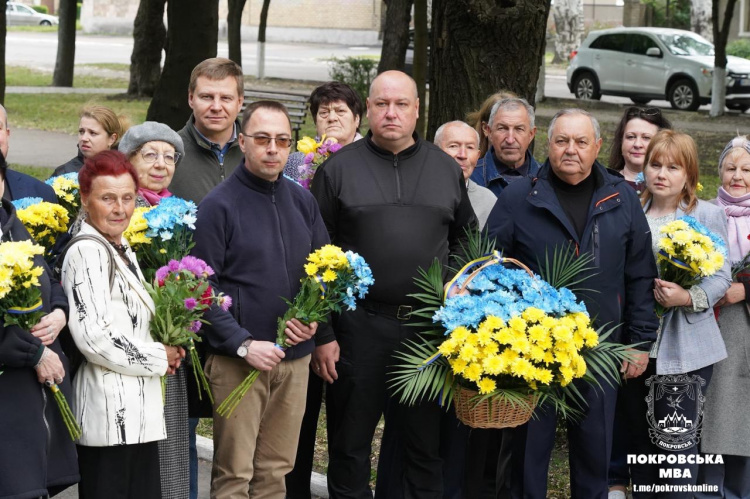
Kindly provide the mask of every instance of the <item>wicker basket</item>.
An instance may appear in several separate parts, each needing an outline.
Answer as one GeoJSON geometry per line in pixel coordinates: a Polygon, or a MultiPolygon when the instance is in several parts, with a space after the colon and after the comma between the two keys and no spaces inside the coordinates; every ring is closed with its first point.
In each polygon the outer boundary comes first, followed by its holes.
{"type": "Polygon", "coordinates": [[[521,404],[512,404],[506,400],[487,398],[478,401],[474,399],[478,394],[477,392],[457,385],[454,395],[453,401],[458,419],[466,425],[473,428],[491,428],[495,429],[515,427],[525,423],[531,418],[536,404],[536,398],[533,394],[526,397],[527,405],[521,404]]]}

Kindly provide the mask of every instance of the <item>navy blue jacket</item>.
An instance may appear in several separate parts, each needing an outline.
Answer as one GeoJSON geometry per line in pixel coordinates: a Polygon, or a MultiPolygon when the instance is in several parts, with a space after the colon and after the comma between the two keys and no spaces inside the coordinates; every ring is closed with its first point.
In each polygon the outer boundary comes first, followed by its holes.
{"type": "Polygon", "coordinates": [[[8,189],[10,192],[10,199],[15,200],[27,197],[40,197],[45,201],[56,203],[57,201],[54,191],[50,186],[29,175],[8,169],[5,173],[8,189]]]}
{"type": "MultiPolygon", "coordinates": [[[[496,167],[494,157],[494,148],[491,146],[485,156],[479,159],[475,169],[470,178],[479,185],[488,188],[498,197],[499,197],[502,190],[510,184],[501,176],[496,167]]],[[[525,161],[529,163],[528,177],[532,178],[536,177],[540,169],[540,165],[534,158],[529,150],[526,150],[525,161]]]]}
{"type": "MultiPolygon", "coordinates": [[[[192,254],[206,261],[216,272],[210,282],[217,290],[230,295],[234,303],[227,313],[214,305],[203,317],[211,324],[204,326],[210,352],[234,357],[241,343],[251,337],[257,340],[275,341],[277,321],[288,308],[282,297],[292,301],[300,288],[300,281],[305,275],[303,267],[309,254],[330,241],[315,199],[309,192],[292,181],[282,177],[274,182],[265,181],[248,172],[243,159],[232,175],[210,192],[199,205],[192,254]]],[[[311,340],[286,350],[285,361],[311,354],[314,344],[311,340]]],[[[315,340],[324,342],[332,340],[332,330],[321,323],[315,340]]]]}
{"type": "Polygon", "coordinates": [[[595,327],[621,325],[609,339],[623,343],[649,342],[637,348],[645,351],[655,339],[658,321],[654,312],[653,281],[657,276],[649,227],[637,196],[624,179],[609,175],[601,164],[595,163],[592,173],[597,176],[597,186],[592,199],[583,236],[579,238],[563,209],[548,179],[549,161],[542,166],[537,179],[527,178],[512,183],[499,198],[487,222],[490,237],[496,237],[497,247],[504,255],[517,258],[537,273],[547,251],[550,257],[555,248],[569,246],[580,254],[589,253],[594,255],[595,273],[577,287],[594,291],[577,293],[584,301],[591,317],[595,319],[595,327]]]}

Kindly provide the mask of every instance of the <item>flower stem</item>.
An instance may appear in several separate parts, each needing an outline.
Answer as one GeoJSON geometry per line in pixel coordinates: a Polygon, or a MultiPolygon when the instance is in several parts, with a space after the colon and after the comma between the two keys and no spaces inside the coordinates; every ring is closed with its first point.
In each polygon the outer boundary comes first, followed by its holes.
{"type": "Polygon", "coordinates": [[[228,418],[239,404],[259,375],[260,371],[256,369],[252,369],[248,376],[241,382],[217,408],[216,412],[221,416],[228,418]]]}
{"type": "Polygon", "coordinates": [[[75,418],[62,392],[56,384],[54,384],[49,387],[52,392],[61,414],[64,423],[70,435],[71,439],[75,441],[81,437],[81,430],[75,419],[75,418]]]}
{"type": "Polygon", "coordinates": [[[201,388],[206,392],[212,405],[213,405],[214,401],[210,387],[200,362],[197,351],[192,340],[191,339],[189,349],[193,373],[198,386],[198,390],[199,400],[202,400],[201,392],[201,388]]]}

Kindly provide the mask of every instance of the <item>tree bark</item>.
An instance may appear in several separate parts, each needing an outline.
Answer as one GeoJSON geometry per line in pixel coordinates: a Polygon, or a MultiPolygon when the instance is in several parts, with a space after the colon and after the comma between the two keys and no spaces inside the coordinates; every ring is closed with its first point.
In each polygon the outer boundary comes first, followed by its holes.
{"type": "Polygon", "coordinates": [[[726,48],[731,22],[733,16],[736,0],[727,0],[724,13],[723,19],[720,19],[720,0],[712,0],[712,22],[715,54],[714,67],[712,86],[712,96],[711,109],[709,115],[712,117],[717,117],[725,114],[726,80],[726,67],[727,63],[726,48]]]}
{"type": "Polygon", "coordinates": [[[381,57],[378,68],[378,74],[388,70],[399,70],[403,71],[405,66],[404,62],[409,40],[409,32],[410,12],[412,4],[412,0],[387,0],[387,6],[385,24],[381,54],[381,57]]]}
{"type": "Polygon", "coordinates": [[[228,0],[228,7],[227,21],[228,31],[228,41],[229,59],[242,66],[241,37],[241,26],[242,14],[247,0],[228,0]]]}
{"type": "Polygon", "coordinates": [[[582,42],[584,31],[583,0],[557,0],[553,9],[553,15],[556,29],[555,46],[555,53],[553,63],[558,63],[567,62],[569,56],[571,52],[579,47],[582,42]]]}
{"type": "Polygon", "coordinates": [[[265,76],[265,52],[266,32],[268,12],[270,3],[270,0],[264,0],[261,11],[260,16],[258,35],[257,62],[258,63],[257,74],[257,78],[262,80],[265,76]]]}
{"type": "Polygon", "coordinates": [[[174,129],[179,129],[183,127],[191,112],[188,104],[187,91],[191,72],[199,62],[216,56],[218,39],[218,0],[180,0],[169,2],[167,6],[168,24],[167,45],[165,65],[147,113],[147,120],[162,122],[174,129]]]}
{"type": "Polygon", "coordinates": [[[130,80],[127,93],[132,96],[138,96],[153,97],[161,72],[161,59],[166,40],[167,32],[163,19],[166,0],[140,0],[138,11],[135,19],[133,32],[134,44],[131,57],[130,74],[130,80]]]}
{"type": "Polygon", "coordinates": [[[429,115],[427,136],[432,137],[438,126],[448,121],[463,119],[467,112],[478,108],[486,97],[501,89],[507,89],[526,99],[533,105],[541,61],[545,51],[546,24],[550,7],[550,0],[433,0],[433,12],[430,57],[431,74],[429,115]]]}
{"type": "Polygon", "coordinates": [[[426,88],[428,65],[427,66],[428,50],[428,12],[427,0],[414,0],[414,24],[415,28],[414,43],[413,77],[417,85],[418,97],[420,102],[419,113],[416,130],[420,136],[424,136],[426,131],[425,112],[427,106],[426,95],[426,88]]]}
{"type": "Polygon", "coordinates": [[[53,77],[52,85],[62,87],[73,87],[75,55],[76,33],[76,13],[77,9],[76,0],[60,0],[59,9],[59,20],[57,54],[53,77]]]}
{"type": "Polygon", "coordinates": [[[6,59],[6,35],[7,31],[6,20],[6,14],[7,0],[0,0],[0,104],[5,105],[6,77],[5,61],[6,59]]]}
{"type": "Polygon", "coordinates": [[[708,40],[713,42],[712,23],[712,0],[691,0],[691,31],[702,36],[708,40]]]}

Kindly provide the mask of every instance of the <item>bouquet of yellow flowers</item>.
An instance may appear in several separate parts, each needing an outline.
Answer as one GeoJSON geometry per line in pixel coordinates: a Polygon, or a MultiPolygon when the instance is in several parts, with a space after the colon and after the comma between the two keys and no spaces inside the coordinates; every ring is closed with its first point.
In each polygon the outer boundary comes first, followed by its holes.
{"type": "MultiPolygon", "coordinates": [[[[277,322],[276,347],[286,349],[286,322],[294,318],[306,324],[313,322],[325,322],[329,313],[341,311],[344,304],[348,310],[356,310],[356,298],[363,299],[374,281],[370,267],[359,254],[349,251],[345,252],[339,247],[332,245],[326,245],[310,254],[304,267],[307,277],[302,279],[300,290],[293,301],[283,300],[289,305],[289,309],[277,322]]],[[[246,378],[217,408],[217,413],[222,416],[229,417],[257,378],[260,372],[254,368],[246,378]]]]}
{"type": "MultiPolygon", "coordinates": [[[[685,216],[661,227],[660,232],[662,236],[658,242],[659,251],[657,257],[660,278],[666,281],[673,282],[687,289],[698,283],[705,277],[711,276],[721,269],[727,256],[727,249],[724,241],[690,216],[685,216]]],[[[668,309],[657,303],[656,310],[658,317],[663,316],[668,309]]]]}
{"type": "MultiPolygon", "coordinates": [[[[44,314],[39,279],[43,272],[42,267],[36,265],[34,260],[35,256],[44,254],[44,249],[40,246],[28,241],[4,242],[0,244],[0,310],[5,326],[15,325],[26,331],[30,330],[32,326],[36,325],[44,314]]],[[[73,440],[80,437],[81,431],[63,394],[56,385],[52,384],[48,386],[53,393],[56,402],[61,412],[63,420],[73,440]]]]}
{"type": "Polygon", "coordinates": [[[37,243],[44,247],[46,256],[50,255],[59,235],[67,232],[69,221],[69,215],[65,208],[59,204],[47,202],[38,197],[28,197],[12,201],[16,211],[17,217],[21,221],[32,237],[37,243]]]}
{"type": "Polygon", "coordinates": [[[81,206],[79,188],[78,173],[74,172],[53,177],[44,182],[53,188],[59,204],[63,206],[67,212],[71,220],[77,216],[81,206]]]}
{"type": "Polygon", "coordinates": [[[400,363],[392,374],[391,385],[404,403],[413,404],[423,399],[439,399],[442,405],[455,402],[457,416],[470,427],[499,428],[521,425],[530,418],[537,403],[550,401],[563,416],[576,416],[581,413],[569,405],[570,400],[583,409],[586,403],[571,383],[580,378],[595,384],[601,379],[617,383],[621,362],[630,355],[625,346],[604,341],[611,332],[596,331],[583,303],[578,301],[571,290],[558,284],[565,281],[572,285],[581,282],[591,260],[584,257],[576,259],[556,253],[554,260],[569,270],[544,273],[550,279],[561,275],[557,286],[532,273],[519,262],[493,252],[468,262],[450,282],[447,291],[443,292],[443,268],[437,261],[415,281],[424,292],[413,295],[428,306],[411,314],[429,320],[415,325],[428,329],[415,341],[407,341],[405,350],[395,354],[400,363]],[[524,269],[506,268],[507,264],[518,265],[524,269]]]}
{"type": "Polygon", "coordinates": [[[333,153],[338,151],[342,147],[335,138],[326,138],[325,134],[319,139],[306,136],[297,143],[297,150],[305,154],[303,163],[299,168],[299,183],[305,188],[309,190],[313,178],[318,167],[333,153]]]}

